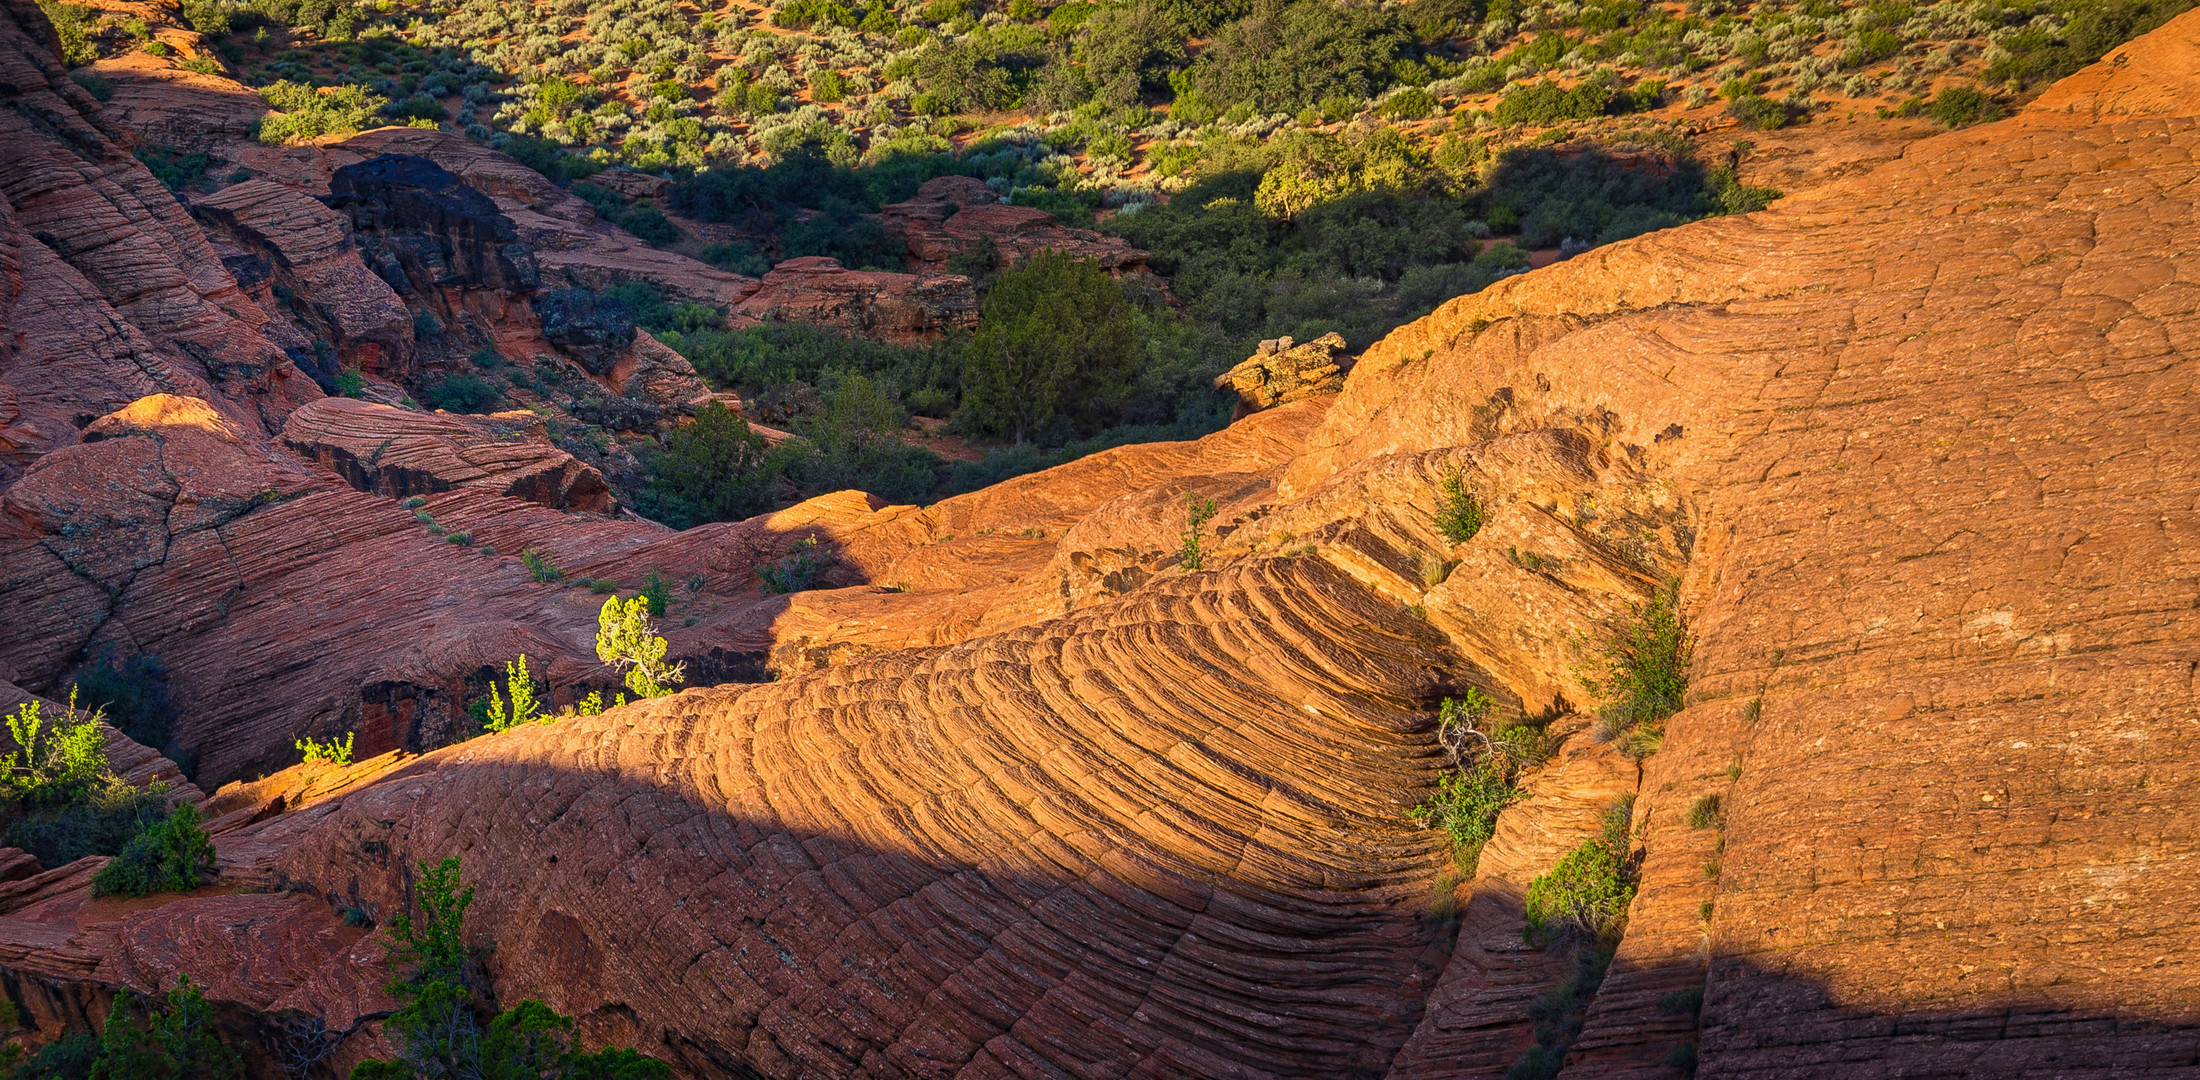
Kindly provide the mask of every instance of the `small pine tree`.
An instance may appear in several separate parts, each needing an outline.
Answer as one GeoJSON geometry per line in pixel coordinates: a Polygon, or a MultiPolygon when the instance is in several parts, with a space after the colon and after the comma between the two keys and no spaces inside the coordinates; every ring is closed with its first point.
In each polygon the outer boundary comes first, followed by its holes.
{"type": "Polygon", "coordinates": [[[956,418],[958,426],[1023,442],[1038,435],[1063,415],[1084,427],[1099,427],[1109,403],[1122,394],[1134,374],[1138,353],[1134,314],[1123,287],[1096,263],[1061,252],[1043,252],[999,276],[985,304],[977,334],[965,352],[964,397],[956,418]]]}

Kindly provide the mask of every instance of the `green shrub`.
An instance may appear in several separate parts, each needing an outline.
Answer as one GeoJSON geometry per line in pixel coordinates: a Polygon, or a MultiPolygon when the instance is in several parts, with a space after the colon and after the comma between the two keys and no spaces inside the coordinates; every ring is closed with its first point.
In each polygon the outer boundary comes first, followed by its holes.
{"type": "Polygon", "coordinates": [[[665,614],[671,598],[671,585],[657,569],[653,568],[645,578],[639,592],[640,597],[644,599],[652,616],[661,616],[665,614]]]}
{"type": "Polygon", "coordinates": [[[1596,655],[1590,674],[1583,676],[1583,685],[1604,701],[1599,716],[1599,733],[1609,739],[1632,733],[1653,743],[1662,732],[1663,721],[1684,706],[1692,642],[1678,610],[1675,589],[1671,585],[1654,591],[1646,601],[1630,605],[1627,615],[1604,627],[1593,644],[1596,655]]]}
{"type": "Polygon", "coordinates": [[[1092,430],[1129,388],[1137,357],[1134,318],[1122,286],[1095,262],[1049,250],[1000,275],[985,303],[977,334],[966,351],[962,377],[964,396],[954,420],[961,429],[1026,441],[1060,419],[1092,430]]]}
{"type": "Polygon", "coordinates": [[[430,408],[458,413],[481,414],[494,411],[503,403],[503,395],[490,383],[471,373],[461,372],[427,388],[422,397],[430,408]]]}
{"type": "Polygon", "coordinates": [[[1450,542],[1456,545],[1469,541],[1480,531],[1484,522],[1484,509],[1477,494],[1467,486],[1462,473],[1455,469],[1446,473],[1439,482],[1436,522],[1439,529],[1450,542]]]}
{"type": "Polygon", "coordinates": [[[1525,897],[1527,919],[1525,934],[1530,943],[1545,944],[1562,940],[1609,940],[1617,938],[1635,891],[1625,852],[1602,837],[1584,842],[1563,857],[1551,871],[1532,880],[1525,897]]]}
{"type": "Polygon", "coordinates": [[[757,573],[767,592],[782,594],[805,591],[813,587],[819,575],[837,560],[828,552],[820,552],[816,537],[806,537],[795,545],[795,550],[789,555],[773,562],[758,566],[757,573]]]}
{"type": "Polygon", "coordinates": [[[438,1080],[449,1077],[516,1078],[563,1078],[567,1080],[671,1080],[669,1066],[622,1047],[586,1054],[574,1051],[575,1021],[530,998],[483,1021],[476,1002],[487,1000],[463,935],[465,912],[474,899],[474,888],[461,885],[459,858],[450,857],[435,865],[421,862],[415,894],[422,914],[417,921],[404,912],[392,917],[390,957],[397,974],[388,988],[405,1005],[384,1022],[384,1032],[400,1049],[399,1061],[362,1061],[351,1074],[352,1080],[438,1080]]]}
{"type": "Polygon", "coordinates": [[[58,867],[91,855],[118,855],[137,834],[166,817],[168,786],[158,782],[139,788],[107,775],[74,801],[30,811],[9,822],[0,837],[7,845],[23,849],[38,858],[43,866],[58,867]]]}
{"type": "Polygon", "coordinates": [[[1206,100],[1226,110],[1240,104],[1262,113],[1294,113],[1329,97],[1369,98],[1390,79],[1392,64],[1409,37],[1392,14],[1311,0],[1292,3],[1264,5],[1218,30],[1188,74],[1188,84],[1206,100]]]}
{"type": "Polygon", "coordinates": [[[142,745],[166,751],[170,746],[173,711],[168,695],[168,672],[156,657],[143,653],[124,659],[111,648],[102,652],[99,659],[76,672],[75,687],[84,704],[102,719],[142,745]]]}
{"type": "Polygon", "coordinates": [[[1185,494],[1186,518],[1185,525],[1181,533],[1180,568],[1188,573],[1205,569],[1203,546],[1204,527],[1218,513],[1215,500],[1203,498],[1190,491],[1185,494]]]}
{"type": "Polygon", "coordinates": [[[1929,112],[1934,118],[1951,129],[2002,119],[2008,115],[2007,110],[1979,88],[1958,86],[1942,91],[1929,106],[1929,112]]]}
{"type": "Polygon", "coordinates": [[[638,597],[623,601],[614,595],[608,599],[599,613],[599,627],[595,643],[596,652],[602,662],[623,671],[625,684],[640,698],[662,697],[674,693],[685,663],[666,663],[664,659],[668,646],[666,639],[656,636],[645,599],[638,597]]]}
{"type": "Polygon", "coordinates": [[[169,190],[174,191],[199,183],[204,177],[212,159],[205,153],[179,153],[171,146],[142,144],[133,149],[133,154],[169,190]]]}
{"type": "Polygon", "coordinates": [[[1692,829],[1703,829],[1723,827],[1724,816],[1720,798],[1717,794],[1706,794],[1693,801],[1685,813],[1685,823],[1692,829]]]}
{"type": "Polygon", "coordinates": [[[61,807],[83,801],[107,773],[104,737],[98,727],[103,718],[98,712],[78,713],[78,689],[73,687],[65,714],[49,726],[37,698],[24,702],[5,719],[16,750],[0,756],[0,793],[28,810],[61,807]]]}
{"type": "Polygon", "coordinates": [[[766,443],[740,416],[716,401],[703,406],[691,421],[674,429],[664,438],[664,448],[645,459],[651,478],[639,501],[642,511],[680,528],[708,522],[738,520],[768,509],[772,502],[772,474],[766,466],[766,443]]]}
{"type": "Polygon", "coordinates": [[[263,144],[276,145],[310,141],[326,136],[351,134],[375,124],[375,118],[389,99],[368,93],[356,85],[340,85],[322,89],[285,79],[260,89],[261,101],[277,111],[256,121],[255,135],[263,144]]]}
{"type": "Polygon", "coordinates": [[[1726,111],[1744,127],[1756,130],[1774,130],[1784,127],[1791,118],[1788,108],[1782,103],[1754,93],[1740,95],[1730,101],[1726,111]]]}
{"type": "Polygon", "coordinates": [[[1445,698],[1439,711],[1438,738],[1456,769],[1440,777],[1437,795],[1415,807],[1408,815],[1422,828],[1443,828],[1453,841],[1455,866],[1464,877],[1471,878],[1476,871],[1480,851],[1493,834],[1496,821],[1503,808],[1522,796],[1518,783],[1523,774],[1546,760],[1549,752],[1543,732],[1537,727],[1501,721],[1496,704],[1476,688],[1469,687],[1459,698],[1445,698]]]}
{"type": "MultiPolygon", "coordinates": [[[[99,1035],[79,1027],[46,1044],[37,1054],[7,1071],[12,1080],[101,1080],[142,1077],[187,1080],[240,1080],[245,1075],[237,1052],[219,1042],[214,1016],[199,987],[183,975],[174,989],[149,1003],[127,988],[118,993],[99,1035]]],[[[19,1048],[11,1043],[0,1052],[0,1068],[10,1064],[19,1048]]],[[[12,1007],[7,1010],[7,1026],[17,1026],[12,1007]]]]}
{"type": "Polygon", "coordinates": [[[1677,1016],[1692,1016],[1698,1014],[1701,1010],[1705,995],[1705,988],[1701,986],[1693,986],[1662,995],[1656,1003],[1656,1010],[1660,1015],[1677,1016]]]}
{"type": "Polygon", "coordinates": [[[189,892],[216,877],[214,847],[201,827],[197,807],[184,802],[161,821],[148,827],[126,845],[121,853],[95,874],[92,885],[94,896],[119,895],[137,897],[159,892],[189,892]]]}
{"type": "Polygon", "coordinates": [[[562,573],[552,563],[553,554],[550,550],[530,545],[522,548],[519,556],[535,583],[553,583],[561,579],[562,573]]]}
{"type": "Polygon", "coordinates": [[[39,5],[54,28],[62,48],[62,60],[67,67],[75,68],[90,64],[99,59],[98,45],[93,41],[93,35],[98,32],[102,20],[98,12],[88,6],[40,0],[39,5]]]}
{"type": "Polygon", "coordinates": [[[110,100],[115,90],[111,81],[90,71],[78,70],[70,73],[70,78],[93,96],[97,100],[103,102],[110,100]]]}
{"type": "Polygon", "coordinates": [[[352,762],[354,744],[356,732],[350,732],[340,742],[331,736],[324,742],[308,737],[294,741],[295,747],[302,752],[302,764],[309,765],[324,762],[340,767],[348,767],[352,762]]]}
{"type": "Polygon", "coordinates": [[[356,366],[346,366],[337,373],[336,382],[338,393],[343,397],[356,399],[363,396],[366,384],[363,374],[356,366]]]}
{"type": "Polygon", "coordinates": [[[1425,90],[1415,87],[1397,92],[1384,99],[1377,107],[1377,114],[1388,119],[1408,121],[1423,118],[1436,111],[1438,104],[1435,98],[1425,90]]]}
{"type": "Polygon", "coordinates": [[[517,660],[506,663],[506,689],[501,694],[493,680],[490,684],[485,713],[485,729],[491,733],[499,733],[548,719],[541,712],[538,691],[539,684],[530,673],[526,656],[523,652],[517,660]]]}
{"type": "MultiPolygon", "coordinates": [[[[2194,0],[2057,0],[2049,7],[2066,22],[2058,35],[2039,25],[2029,25],[1997,42],[2003,55],[1992,60],[1983,75],[1992,82],[2013,82],[2025,86],[2060,79],[2096,61],[2118,45],[2158,27],[2192,7],[2194,0]]],[[[2029,18],[2031,6],[2016,9],[2029,18]]]]}
{"type": "Polygon", "coordinates": [[[657,207],[641,203],[625,213],[617,220],[620,226],[640,239],[654,246],[662,246],[677,243],[683,234],[657,207]]]}
{"type": "Polygon", "coordinates": [[[727,272],[760,278],[771,269],[768,261],[749,244],[734,242],[722,242],[706,246],[699,255],[702,261],[727,272]]]}

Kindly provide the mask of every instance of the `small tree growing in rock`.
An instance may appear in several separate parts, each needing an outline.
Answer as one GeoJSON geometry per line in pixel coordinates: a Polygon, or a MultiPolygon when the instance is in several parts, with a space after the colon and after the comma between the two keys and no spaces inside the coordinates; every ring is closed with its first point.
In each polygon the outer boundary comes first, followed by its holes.
{"type": "Polygon", "coordinates": [[[646,597],[638,596],[624,600],[614,596],[607,599],[599,614],[599,629],[596,641],[596,653],[603,662],[624,672],[624,683],[640,698],[666,697],[675,691],[685,664],[664,662],[668,642],[655,634],[646,597]]]}

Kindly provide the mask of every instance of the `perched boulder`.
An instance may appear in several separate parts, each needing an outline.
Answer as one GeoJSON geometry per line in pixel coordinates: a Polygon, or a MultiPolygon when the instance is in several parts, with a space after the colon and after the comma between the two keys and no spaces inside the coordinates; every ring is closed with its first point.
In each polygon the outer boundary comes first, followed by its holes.
{"type": "Polygon", "coordinates": [[[1343,355],[1347,342],[1336,333],[1329,333],[1311,342],[1296,345],[1290,336],[1260,342],[1257,353],[1214,380],[1215,388],[1234,390],[1240,398],[1235,417],[1312,397],[1339,393],[1352,360],[1343,355]]]}
{"type": "MultiPolygon", "coordinates": [[[[341,360],[392,382],[412,378],[413,330],[411,314],[389,284],[366,267],[352,241],[349,219],[312,197],[269,181],[255,180],[234,185],[192,203],[193,216],[244,250],[262,258],[274,280],[295,295],[291,307],[314,334],[330,342],[341,360]]],[[[232,266],[241,279],[255,276],[256,266],[232,266]]]]}
{"type": "Polygon", "coordinates": [[[793,321],[835,327],[860,335],[905,343],[931,340],[951,330],[975,327],[979,307],[974,284],[966,277],[952,275],[924,278],[909,274],[848,270],[833,258],[812,256],[783,261],[764,278],[760,290],[732,309],[732,322],[736,327],[771,321],[793,321]]]}
{"type": "Polygon", "coordinates": [[[549,443],[542,418],[524,410],[477,417],[442,413],[428,414],[344,398],[327,398],[293,412],[282,434],[285,445],[335,471],[356,489],[397,498],[474,486],[555,509],[612,513],[618,508],[600,473],[549,443]]]}
{"type": "Polygon", "coordinates": [[[407,154],[385,154],[336,170],[330,175],[328,205],[347,213],[374,268],[401,293],[427,290],[431,287],[492,288],[519,292],[536,288],[540,275],[532,248],[521,240],[514,224],[489,197],[428,158],[407,154]]]}
{"type": "Polygon", "coordinates": [[[610,376],[622,353],[634,340],[637,332],[631,310],[622,302],[585,289],[562,289],[537,295],[530,303],[541,319],[542,335],[594,376],[610,376]]]}

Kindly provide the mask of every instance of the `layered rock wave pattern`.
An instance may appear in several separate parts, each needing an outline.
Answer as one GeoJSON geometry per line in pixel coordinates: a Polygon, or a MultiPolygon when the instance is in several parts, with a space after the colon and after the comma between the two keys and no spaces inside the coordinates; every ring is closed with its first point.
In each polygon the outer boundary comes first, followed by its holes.
{"type": "Polygon", "coordinates": [[[479,895],[467,921],[501,1002],[536,996],[579,1018],[585,1042],[633,1044],[695,1077],[1439,1077],[1503,1075],[1539,1038],[1533,1004],[1566,978],[1571,958],[1522,943],[1521,895],[1623,797],[1640,890],[1561,1077],[1773,1076],[2181,1077],[2200,1067],[2200,971],[2182,960],[2195,927],[2194,567],[2193,361],[2200,352],[2200,13],[2189,13],[2061,84],[2009,120],[1923,140],[1896,161],[1771,207],[1605,247],[1457,300],[1362,352],[1340,390],[1260,411],[1202,442],[1125,448],[920,510],[842,493],[764,518],[676,534],[458,484],[423,509],[493,555],[424,534],[406,511],[273,443],[269,395],[217,389],[128,406],[38,460],[6,493],[9,597],[32,615],[0,643],[28,686],[60,679],[80,644],[127,632],[195,676],[191,731],[221,779],[252,776],[293,732],[378,724],[372,762],[243,781],[212,795],[224,886],[134,911],[86,900],[81,865],[0,889],[0,959],[42,1030],[188,971],[247,1027],[310,1014],[337,1037],[336,1066],[379,1052],[381,939],[341,925],[341,910],[403,911],[418,863],[457,855],[479,895]],[[546,543],[576,576],[693,578],[668,637],[701,674],[754,662],[779,673],[431,750],[437,732],[396,714],[449,716],[490,663],[524,650],[545,657],[560,696],[605,679],[585,654],[592,593],[534,582],[511,554],[546,543]],[[1472,685],[1512,712],[1550,717],[1558,752],[1501,818],[1474,880],[1451,883],[1448,842],[1408,819],[1440,775],[1435,703],[1472,685]],[[1590,735],[1595,634],[1670,581],[1697,636],[1688,704],[1640,762],[1590,735]],[[816,591],[766,595],[754,569],[809,537],[834,559],[816,591]],[[1479,494],[1484,525],[1454,545],[1435,520],[1447,478],[1479,494]],[[1214,501],[1216,515],[1187,543],[1186,497],[1214,501]],[[1688,812],[1709,794],[1725,809],[1717,828],[1688,812]]]}

